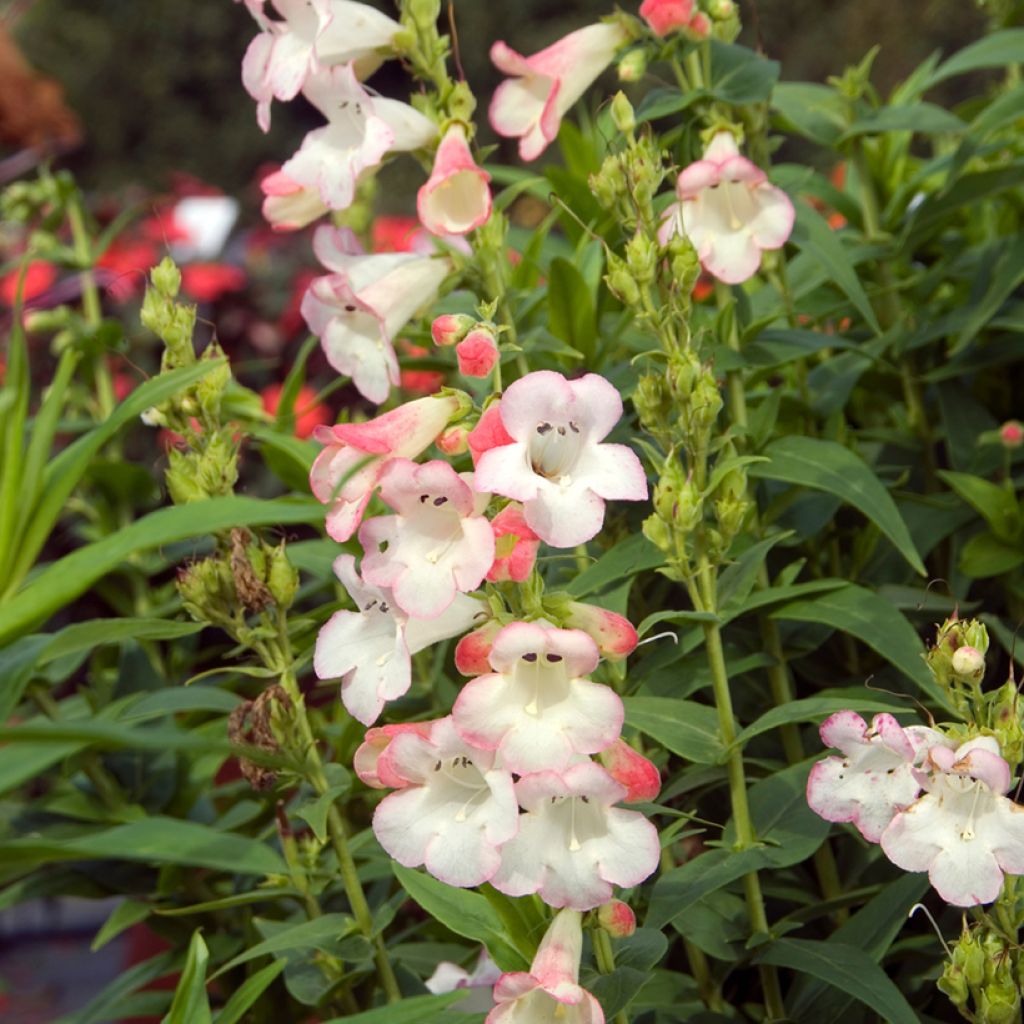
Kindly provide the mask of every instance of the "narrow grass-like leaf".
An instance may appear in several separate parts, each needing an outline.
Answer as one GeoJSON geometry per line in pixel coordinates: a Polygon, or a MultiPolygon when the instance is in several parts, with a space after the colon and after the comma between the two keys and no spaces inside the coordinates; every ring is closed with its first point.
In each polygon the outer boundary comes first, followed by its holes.
{"type": "Polygon", "coordinates": [[[257,971],[245,980],[232,994],[226,1003],[214,1017],[214,1024],[238,1024],[246,1013],[285,968],[286,964],[284,960],[278,960],[257,971]]]}
{"type": "Polygon", "coordinates": [[[206,972],[209,959],[209,951],[198,928],[193,933],[187,953],[184,967],[169,1011],[160,1024],[211,1024],[212,1019],[206,991],[206,972]]]}

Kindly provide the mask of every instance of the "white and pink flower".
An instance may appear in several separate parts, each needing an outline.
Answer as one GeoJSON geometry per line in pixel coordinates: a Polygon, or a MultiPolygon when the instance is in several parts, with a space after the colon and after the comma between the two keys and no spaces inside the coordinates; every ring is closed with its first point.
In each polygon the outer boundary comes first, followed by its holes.
{"type": "Polygon", "coordinates": [[[474,970],[470,973],[455,963],[444,961],[438,963],[433,973],[423,984],[433,995],[456,991],[465,991],[465,996],[452,1006],[461,1013],[480,1013],[490,1011],[494,1006],[491,989],[501,976],[502,972],[490,957],[487,950],[483,947],[474,970]]]}
{"type": "Polygon", "coordinates": [[[417,198],[417,213],[424,227],[436,236],[464,235],[485,223],[490,218],[492,202],[489,186],[490,175],[476,164],[468,145],[464,128],[457,123],[448,128],[438,148],[430,177],[419,190],[417,198]]]}
{"type": "Polygon", "coordinates": [[[971,740],[954,750],[942,745],[930,748],[926,762],[916,774],[925,793],[909,807],[896,815],[881,836],[881,847],[891,861],[906,871],[928,871],[930,882],[945,901],[956,906],[968,907],[995,901],[1003,888],[1004,874],[1024,875],[1024,809],[1005,796],[1012,782],[1009,764],[1001,757],[996,739],[986,736],[971,740]]]}
{"type": "Polygon", "coordinates": [[[522,507],[511,502],[490,521],[496,540],[496,558],[486,578],[495,582],[508,581],[523,582],[528,578],[534,567],[541,539],[528,526],[523,515],[522,507]]]}
{"type": "Polygon", "coordinates": [[[272,0],[281,20],[266,18],[264,0],[244,0],[262,30],[250,43],[242,63],[242,78],[245,88],[257,102],[257,120],[263,131],[269,130],[271,101],[275,99],[287,101],[293,99],[317,69],[352,62],[359,78],[366,78],[382,63],[401,27],[397,22],[369,5],[348,0],[272,0]]]}
{"type": "Polygon", "coordinates": [[[262,209],[269,222],[280,231],[298,229],[329,210],[343,210],[352,204],[359,176],[379,165],[386,153],[412,150],[428,145],[436,136],[436,124],[407,104],[369,94],[360,83],[351,64],[322,70],[310,76],[303,87],[304,94],[328,120],[327,125],[308,133],[297,153],[260,183],[267,198],[262,209]]]}
{"type": "Polygon", "coordinates": [[[391,764],[389,753],[392,741],[400,734],[411,732],[429,739],[430,731],[437,719],[418,722],[386,724],[369,728],[353,757],[353,767],[361,781],[369,787],[381,789],[385,788],[398,789],[410,784],[410,780],[400,776],[391,764]]]}
{"type": "Polygon", "coordinates": [[[499,848],[515,836],[520,818],[511,774],[496,763],[495,754],[469,746],[454,729],[449,718],[434,723],[428,738],[410,732],[394,737],[389,745],[389,762],[395,772],[409,784],[382,800],[373,817],[373,830],[384,850],[405,867],[425,866],[428,872],[449,885],[471,888],[490,880],[502,862],[499,848]]]}
{"type": "Polygon", "coordinates": [[[763,251],[780,249],[790,237],[795,217],[794,207],[785,192],[769,183],[764,171],[740,155],[735,139],[730,132],[719,132],[710,142],[702,159],[691,164],[680,173],[676,185],[678,202],[669,207],[658,236],[664,245],[675,233],[685,234],[691,241],[704,268],[715,277],[728,284],[744,282],[759,270],[763,251]]]}
{"type": "Polygon", "coordinates": [[[437,460],[418,465],[406,459],[393,459],[386,466],[381,475],[381,497],[396,513],[367,520],[359,530],[359,539],[366,553],[363,563],[364,578],[375,585],[390,588],[399,607],[409,616],[427,620],[442,615],[459,594],[477,589],[493,562],[495,542],[489,521],[482,515],[490,496],[474,493],[469,483],[447,463],[437,460]]]}
{"type": "Polygon", "coordinates": [[[524,57],[499,40],[490,50],[491,59],[501,72],[512,77],[500,84],[494,94],[489,111],[490,124],[499,135],[520,139],[519,152],[523,160],[535,160],[557,136],[562,117],[613,60],[617,51],[628,39],[627,33],[619,24],[599,23],[575,31],[530,57],[524,57]]]}
{"type": "Polygon", "coordinates": [[[591,636],[579,630],[562,630],[543,622],[515,622],[502,629],[495,638],[488,659],[494,672],[476,677],[463,688],[451,712],[456,729],[470,742],[485,749],[497,750],[510,770],[522,774],[548,769],[556,771],[566,768],[575,755],[590,755],[609,747],[620,735],[624,715],[621,699],[610,688],[585,678],[598,664],[600,654],[591,636]]]}
{"type": "Polygon", "coordinates": [[[459,399],[450,395],[417,399],[364,423],[339,424],[331,427],[318,427],[314,432],[315,439],[325,446],[314,462],[310,475],[310,487],[318,500],[329,506],[326,519],[326,530],[333,540],[344,542],[356,532],[371,496],[388,461],[393,458],[413,459],[423,453],[461,409],[459,399]]]}
{"type": "Polygon", "coordinates": [[[341,699],[348,712],[363,724],[370,725],[378,718],[386,702],[404,696],[411,683],[411,655],[439,641],[465,632],[483,609],[480,601],[463,594],[455,595],[441,614],[427,620],[412,618],[397,604],[390,590],[360,579],[355,569],[355,558],[344,553],[333,562],[336,574],[357,607],[357,611],[338,610],[323,626],[317,638],[314,657],[314,669],[319,679],[342,678],[341,699]]]}
{"type": "Polygon", "coordinates": [[[452,266],[444,257],[426,257],[407,253],[357,254],[351,233],[324,226],[314,234],[314,249],[321,262],[334,273],[314,279],[302,300],[301,311],[311,331],[319,336],[329,363],[339,372],[350,376],[357,389],[369,400],[381,404],[400,379],[399,365],[392,340],[418,310],[433,301],[452,266]]]}
{"type": "Polygon", "coordinates": [[[495,986],[493,996],[496,1006],[487,1016],[485,1024],[537,1024],[557,1021],[563,1024],[604,1024],[605,1018],[600,1005],[593,995],[578,984],[582,945],[581,915],[575,910],[562,910],[553,920],[539,946],[529,972],[511,972],[501,975],[495,986]]]}
{"type": "Polygon", "coordinates": [[[807,801],[813,811],[828,821],[852,823],[868,841],[877,843],[886,828],[896,814],[914,802],[922,788],[913,770],[934,746],[948,743],[942,735],[928,727],[914,726],[904,729],[890,713],[874,715],[870,729],[862,717],[853,711],[841,711],[830,716],[819,729],[823,743],[841,751],[842,757],[829,757],[815,764],[808,778],[807,801]]]}
{"type": "Polygon", "coordinates": [[[647,496],[647,481],[638,457],[625,445],[600,443],[622,415],[622,402],[617,390],[605,379],[593,373],[571,381],[553,371],[539,371],[528,374],[508,387],[498,406],[502,428],[513,441],[483,450],[477,460],[476,487],[523,502],[526,523],[543,541],[556,547],[572,547],[592,539],[603,525],[605,500],[644,500],[647,496]]]}
{"type": "Polygon", "coordinates": [[[518,834],[501,848],[501,868],[489,881],[500,891],[513,896],[538,893],[548,905],[584,911],[599,906],[612,898],[612,885],[627,887],[638,885],[657,869],[661,850],[656,829],[642,814],[612,806],[626,797],[627,791],[596,763],[589,761],[575,765],[560,774],[550,770],[522,777],[516,785],[516,796],[527,813],[521,816],[518,834]]]}

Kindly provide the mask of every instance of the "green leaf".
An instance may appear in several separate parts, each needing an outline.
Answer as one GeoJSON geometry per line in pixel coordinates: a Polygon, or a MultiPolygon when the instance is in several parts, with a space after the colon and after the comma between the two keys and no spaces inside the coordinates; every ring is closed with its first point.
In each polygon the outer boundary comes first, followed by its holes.
{"type": "Polygon", "coordinates": [[[327,943],[332,943],[357,931],[357,927],[353,918],[345,914],[332,913],[283,928],[225,963],[212,975],[211,980],[240,965],[262,956],[273,955],[299,950],[315,949],[327,943]]]}
{"type": "Polygon", "coordinates": [[[814,977],[852,996],[876,1012],[889,1024],[919,1024],[917,1015],[884,971],[860,948],[844,943],[782,938],[755,952],[753,962],[791,969],[814,977]]]}
{"type": "MultiPolygon", "coordinates": [[[[851,945],[862,950],[875,962],[879,963],[906,922],[909,909],[921,899],[929,886],[927,877],[919,873],[902,875],[884,888],[865,905],[834,931],[827,941],[851,945]]],[[[842,1020],[852,999],[831,988],[823,981],[806,978],[799,983],[790,999],[789,1011],[793,1017],[811,1024],[824,1020],[842,1020]]]]}
{"type": "Polygon", "coordinates": [[[54,1024],[105,1024],[110,1021],[122,1019],[122,1010],[128,995],[173,971],[181,962],[181,952],[168,952],[149,959],[124,971],[83,1008],[59,1020],[54,1024]]]}
{"type": "Polygon", "coordinates": [[[994,248],[992,264],[985,268],[985,280],[987,284],[984,294],[979,297],[972,295],[966,321],[949,350],[952,356],[965,349],[978,334],[1000,311],[1006,302],[1018,289],[1024,279],[1024,237],[1017,237],[997,244],[994,248]]]}
{"type": "Polygon", "coordinates": [[[284,969],[287,963],[282,960],[277,960],[251,975],[233,992],[227,1002],[215,1016],[213,1024],[238,1024],[244,1015],[256,1002],[263,993],[284,969]]]}
{"type": "Polygon", "coordinates": [[[966,542],[960,552],[959,567],[961,572],[968,576],[979,579],[1000,575],[1011,571],[1024,563],[1024,547],[1008,545],[990,533],[984,532],[972,537],[966,542]]]}
{"type": "Polygon", "coordinates": [[[881,329],[869,300],[861,284],[850,257],[836,233],[823,217],[802,200],[795,201],[796,218],[790,241],[806,254],[825,271],[828,277],[852,302],[866,322],[876,334],[882,334],[881,329]]]}
{"type": "Polygon", "coordinates": [[[184,622],[153,618],[119,618],[115,619],[97,619],[79,623],[66,627],[54,635],[40,658],[40,664],[45,664],[65,656],[89,650],[105,644],[115,644],[130,640],[156,640],[175,639],[196,633],[204,628],[203,624],[192,622],[184,622]]]}
{"type": "Polygon", "coordinates": [[[532,952],[519,950],[510,940],[496,911],[483,895],[471,891],[453,888],[421,872],[406,868],[393,861],[391,866],[396,878],[411,898],[432,917],[458,935],[483,943],[497,964],[505,971],[527,970],[532,952]]]}
{"type": "Polygon", "coordinates": [[[91,943],[90,948],[94,953],[126,929],[148,917],[153,912],[149,903],[126,899],[119,903],[112,912],[91,943]]]}
{"type": "Polygon", "coordinates": [[[137,722],[179,713],[202,711],[229,713],[234,710],[241,701],[240,697],[226,690],[200,685],[166,689],[145,694],[126,708],[117,719],[122,722],[137,722]]]}
{"type": "Polygon", "coordinates": [[[728,103],[743,105],[760,102],[769,98],[780,74],[780,62],[768,59],[743,46],[712,40],[710,44],[711,52],[712,83],[710,91],[714,97],[728,103]]]}
{"type": "MultiPolygon", "coordinates": [[[[465,991],[457,990],[453,992],[434,995],[407,997],[399,1003],[326,1021],[323,1024],[432,1024],[437,1019],[430,1014],[434,1011],[443,1010],[465,997],[465,991]]],[[[466,1018],[471,1022],[473,1018],[466,1018]]]]}
{"type": "Polygon", "coordinates": [[[986,520],[995,536],[1002,541],[1011,543],[1020,537],[1022,524],[1020,507],[1013,488],[1001,486],[967,473],[939,470],[937,475],[955,491],[960,498],[971,506],[986,520]]]}
{"type": "Polygon", "coordinates": [[[351,789],[351,778],[346,778],[343,782],[331,787],[315,799],[304,804],[295,811],[296,815],[308,823],[319,841],[325,842],[327,837],[327,816],[331,807],[351,789]]]}
{"type": "Polygon", "coordinates": [[[831,87],[815,83],[781,82],[776,85],[772,93],[771,106],[780,116],[785,125],[805,137],[825,147],[831,147],[835,145],[847,125],[847,102],[831,87]]]}
{"type": "Polygon", "coordinates": [[[317,501],[283,499],[265,500],[236,496],[225,496],[157,510],[103,539],[81,548],[49,565],[0,610],[0,645],[41,622],[90,588],[94,583],[135,553],[196,536],[202,536],[239,526],[274,525],[322,522],[323,506],[317,501]]]}
{"type": "Polygon", "coordinates": [[[645,923],[647,927],[661,929],[700,900],[744,875],[757,870],[765,863],[760,849],[748,849],[743,851],[715,848],[701,854],[685,864],[662,874],[655,883],[651,896],[649,911],[645,923]]]}
{"type": "Polygon", "coordinates": [[[924,647],[918,634],[899,610],[883,597],[857,585],[850,585],[816,597],[812,600],[792,602],[773,612],[772,617],[786,620],[818,623],[855,636],[896,667],[925,694],[945,709],[950,710],[946,695],[934,681],[923,660],[924,647]]]}
{"type": "Polygon", "coordinates": [[[1000,67],[1021,62],[1021,55],[1024,51],[1024,29],[1016,28],[996,32],[964,48],[938,67],[929,78],[925,89],[930,88],[942,81],[954,76],[985,68],[1000,67]]]}
{"type": "Polygon", "coordinates": [[[288,869],[283,859],[267,845],[244,836],[220,832],[194,822],[167,817],[152,817],[69,838],[50,838],[43,835],[0,841],[0,864],[22,865],[57,860],[105,859],[206,867],[232,874],[287,875],[288,869]]]}
{"type": "Polygon", "coordinates": [[[926,570],[907,528],[890,494],[871,469],[859,456],[838,443],[822,439],[791,435],[772,442],[765,451],[771,462],[751,466],[748,471],[751,476],[778,480],[827,492],[854,506],[875,524],[920,576],[926,575],[926,570]]]}
{"type": "Polygon", "coordinates": [[[768,553],[775,545],[792,536],[792,530],[777,533],[752,545],[744,551],[723,571],[719,580],[718,593],[718,603],[723,620],[728,620],[748,597],[755,584],[759,571],[764,564],[768,553]]]}
{"type": "Polygon", "coordinates": [[[955,133],[965,130],[967,125],[957,117],[942,107],[925,102],[883,107],[868,116],[857,120],[848,128],[839,141],[844,142],[859,135],[878,134],[895,131],[908,131],[925,134],[955,133]]]}
{"type": "Polygon", "coordinates": [[[198,928],[192,936],[182,974],[176,989],[170,1009],[160,1024],[211,1024],[211,1014],[206,991],[206,971],[209,957],[208,950],[198,928]]]}
{"type": "Polygon", "coordinates": [[[573,264],[559,257],[552,260],[548,272],[548,302],[551,332],[557,337],[584,355],[586,366],[591,367],[594,361],[597,334],[596,313],[590,291],[581,273],[573,264]]]}
{"type": "Polygon", "coordinates": [[[830,695],[814,697],[791,701],[781,706],[771,709],[742,731],[736,739],[736,743],[741,747],[754,737],[784,725],[809,721],[820,722],[835,712],[849,710],[860,713],[895,712],[905,712],[911,709],[906,701],[880,693],[863,696],[863,688],[855,690],[829,690],[830,695]]]}
{"type": "Polygon", "coordinates": [[[658,567],[664,564],[664,555],[641,534],[634,534],[622,543],[618,543],[592,565],[574,577],[566,589],[574,598],[581,598],[596,592],[613,583],[618,583],[645,570],[658,567]]]}
{"type": "Polygon", "coordinates": [[[692,762],[702,764],[720,764],[725,754],[718,730],[718,714],[713,708],[690,701],[659,697],[636,696],[623,698],[626,723],[658,741],[667,749],[692,762]]]}
{"type": "Polygon", "coordinates": [[[51,641],[50,637],[41,634],[24,637],[0,650],[0,677],[3,681],[0,691],[0,722],[6,722],[22,699],[25,689],[33,677],[39,656],[47,647],[51,641]]]}

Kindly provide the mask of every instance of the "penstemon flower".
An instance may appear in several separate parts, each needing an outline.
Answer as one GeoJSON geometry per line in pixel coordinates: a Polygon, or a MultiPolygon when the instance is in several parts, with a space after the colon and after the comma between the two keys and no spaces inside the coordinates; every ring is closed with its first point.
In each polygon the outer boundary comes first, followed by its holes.
{"type": "Polygon", "coordinates": [[[492,127],[500,135],[519,139],[519,154],[523,160],[535,160],[557,136],[562,117],[613,60],[617,50],[627,41],[627,34],[620,25],[599,23],[575,31],[530,57],[524,57],[499,40],[491,47],[490,57],[500,71],[512,77],[497,87],[490,106],[489,116],[492,127]]]}
{"type": "Polygon", "coordinates": [[[366,552],[363,562],[364,579],[378,586],[391,588],[396,603],[407,615],[424,620],[439,617],[452,604],[458,593],[472,591],[481,584],[494,559],[495,542],[490,524],[482,514],[489,496],[474,493],[469,483],[440,459],[419,465],[405,459],[392,459],[381,474],[381,497],[396,513],[367,520],[359,530],[359,539],[366,552]]]}
{"type": "Polygon", "coordinates": [[[301,312],[312,332],[318,335],[329,363],[339,372],[349,375],[362,395],[379,404],[386,400],[392,386],[399,384],[399,365],[391,340],[418,310],[433,300],[452,266],[446,258],[400,253],[361,255],[354,252],[353,240],[348,233],[324,226],[314,234],[314,249],[322,264],[335,273],[314,279],[302,300],[301,312]]]}
{"type": "MultiPolygon", "coordinates": [[[[539,371],[528,374],[509,386],[498,405],[501,425],[512,442],[501,444],[499,435],[493,438],[496,444],[479,454],[475,480],[478,488],[523,502],[526,523],[543,541],[556,547],[572,547],[590,539],[602,528],[605,500],[645,500],[648,494],[645,474],[637,456],[624,445],[601,443],[622,415],[622,401],[616,389],[605,379],[593,373],[572,381],[553,371],[539,371]]],[[[473,434],[468,443],[474,448],[473,434]]]]}
{"type": "Polygon", "coordinates": [[[885,713],[874,716],[870,730],[862,717],[851,711],[840,711],[828,718],[819,729],[823,743],[842,751],[843,757],[830,757],[816,763],[808,778],[807,798],[810,808],[828,821],[853,823],[866,839],[876,843],[897,812],[912,804],[922,788],[913,770],[933,746],[949,743],[935,730],[921,726],[901,727],[892,715],[885,713]]]}
{"type": "Polygon", "coordinates": [[[335,541],[344,542],[356,532],[364,511],[388,461],[394,458],[416,458],[433,442],[461,409],[460,399],[453,395],[417,399],[364,423],[346,424],[316,428],[314,438],[326,447],[314,461],[310,476],[311,488],[317,499],[329,506],[326,519],[326,531],[335,541]]]}
{"type": "Polygon", "coordinates": [[[596,753],[608,747],[619,737],[623,721],[623,703],[610,688],[583,678],[596,668],[600,656],[591,636],[579,630],[562,630],[541,622],[514,622],[495,635],[489,658],[493,673],[478,676],[463,688],[451,713],[456,729],[470,742],[485,749],[497,750],[509,769],[520,774],[548,769],[557,771],[567,766],[574,755],[596,753]]]}
{"type": "Polygon", "coordinates": [[[284,163],[281,170],[264,178],[260,185],[267,197],[263,208],[264,216],[280,231],[300,228],[330,210],[345,210],[353,202],[356,186],[361,175],[378,166],[386,153],[412,150],[428,145],[436,136],[436,125],[408,104],[369,94],[357,79],[353,65],[347,64],[323,70],[309,77],[303,88],[304,95],[327,119],[327,125],[308,133],[297,153],[284,163]]]}
{"type": "Polygon", "coordinates": [[[476,164],[468,145],[462,125],[454,124],[445,132],[437,151],[430,179],[418,190],[417,211],[424,228],[436,235],[462,235],[478,228],[487,221],[491,213],[490,175],[476,164]]]}
{"type": "Polygon", "coordinates": [[[763,251],[781,248],[790,236],[795,216],[792,203],[782,190],[770,184],[764,171],[741,155],[731,132],[720,132],[711,140],[702,159],[691,164],[680,173],[676,185],[677,203],[670,207],[659,234],[663,245],[677,232],[689,237],[704,268],[721,281],[731,284],[743,282],[755,274],[760,266],[763,251]]]}
{"type": "Polygon", "coordinates": [[[562,1024],[604,1024],[605,1018],[600,1005],[595,998],[578,984],[582,945],[582,930],[579,912],[564,909],[553,920],[542,940],[528,972],[511,972],[501,975],[494,989],[495,1007],[488,1015],[484,1024],[539,1024],[558,1021],[562,1024]]]}
{"type": "Polygon", "coordinates": [[[562,773],[544,771],[522,777],[516,785],[516,797],[527,813],[521,816],[518,834],[501,848],[501,867],[490,883],[500,891],[516,897],[537,892],[548,905],[584,911],[599,906],[612,897],[612,885],[631,887],[640,883],[656,870],[661,852],[657,830],[643,815],[612,806],[627,797],[627,789],[619,784],[599,765],[589,760],[570,767],[562,773]]]}
{"type": "Polygon", "coordinates": [[[271,20],[264,15],[266,0],[244,0],[262,30],[249,45],[242,63],[242,78],[245,88],[257,102],[257,120],[263,131],[269,130],[271,100],[292,100],[318,68],[352,62],[360,78],[365,78],[381,64],[401,26],[395,21],[369,5],[345,0],[273,0],[273,5],[283,20],[271,20]]]}
{"type": "Polygon", "coordinates": [[[460,593],[439,616],[427,620],[412,618],[400,608],[389,590],[359,579],[352,555],[341,555],[334,562],[335,573],[358,607],[356,612],[344,610],[336,612],[321,629],[315,646],[314,669],[320,679],[342,678],[341,699],[348,712],[363,724],[370,725],[378,718],[386,702],[406,694],[411,682],[411,655],[441,640],[458,635],[468,629],[482,609],[481,602],[460,593]]]}
{"type": "Polygon", "coordinates": [[[929,749],[927,761],[916,774],[925,792],[915,803],[895,816],[880,838],[881,846],[887,857],[906,871],[928,871],[930,881],[942,898],[952,905],[968,907],[995,901],[1001,892],[1004,874],[1024,875],[1024,809],[1005,796],[1012,782],[1009,766],[1000,755],[997,740],[987,735],[966,742],[955,750],[939,745],[929,749]]]}
{"type": "Polygon", "coordinates": [[[466,743],[455,730],[450,719],[441,719],[433,725],[428,738],[408,732],[392,738],[388,752],[390,768],[409,783],[384,799],[375,811],[372,828],[383,848],[400,863],[410,868],[424,865],[431,874],[452,886],[473,887],[491,879],[501,862],[499,848],[517,833],[519,816],[511,773],[499,766],[495,755],[466,743]]]}

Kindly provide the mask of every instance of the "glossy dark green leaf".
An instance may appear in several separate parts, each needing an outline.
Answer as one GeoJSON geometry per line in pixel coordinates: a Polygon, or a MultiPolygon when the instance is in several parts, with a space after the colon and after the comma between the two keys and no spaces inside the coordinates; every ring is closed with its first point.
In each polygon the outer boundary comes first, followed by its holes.
{"type": "Polygon", "coordinates": [[[199,929],[193,933],[187,953],[184,967],[169,1011],[160,1024],[211,1024],[212,1019],[206,991],[206,972],[209,959],[209,952],[199,929]]]}
{"type": "Polygon", "coordinates": [[[717,712],[713,708],[690,701],[661,697],[624,697],[626,723],[661,743],[665,748],[694,763],[707,764],[720,763],[725,754],[719,734],[717,712]]]}
{"type": "Polygon", "coordinates": [[[967,576],[979,579],[1000,575],[1012,571],[1024,563],[1024,544],[1010,545],[990,533],[984,532],[975,535],[966,542],[960,552],[959,569],[967,576]]]}
{"type": "Polygon", "coordinates": [[[878,134],[895,131],[908,131],[925,134],[957,133],[965,130],[968,126],[953,114],[943,108],[927,102],[921,102],[900,106],[883,107],[866,117],[857,120],[846,130],[840,141],[846,141],[859,135],[878,134]]]}
{"type": "Polygon", "coordinates": [[[611,584],[619,582],[642,571],[663,565],[665,556],[641,534],[635,534],[612,548],[592,565],[574,577],[566,589],[574,598],[582,598],[601,590],[611,584]]]}
{"type": "Polygon", "coordinates": [[[277,957],[281,954],[299,950],[315,949],[353,934],[358,929],[353,918],[345,914],[332,913],[281,928],[268,938],[252,946],[223,964],[211,978],[215,978],[236,967],[262,956],[272,955],[277,957]]]}
{"type": "Polygon", "coordinates": [[[285,968],[285,961],[277,960],[249,976],[238,988],[233,991],[229,999],[214,1017],[214,1024],[239,1024],[246,1012],[255,1005],[265,991],[285,968]]]}
{"type": "MultiPolygon", "coordinates": [[[[465,996],[465,992],[459,990],[439,995],[414,996],[405,998],[401,1002],[371,1010],[328,1020],[323,1024],[426,1024],[437,1019],[434,1014],[454,1004],[465,996]]],[[[455,1020],[464,1019],[468,1021],[472,1019],[455,1016],[455,1020]]]]}
{"type": "Polygon", "coordinates": [[[938,67],[928,79],[927,89],[946,79],[980,69],[1004,66],[1019,63],[1024,52],[1024,29],[1012,28],[993,33],[963,48],[938,67]]]}

